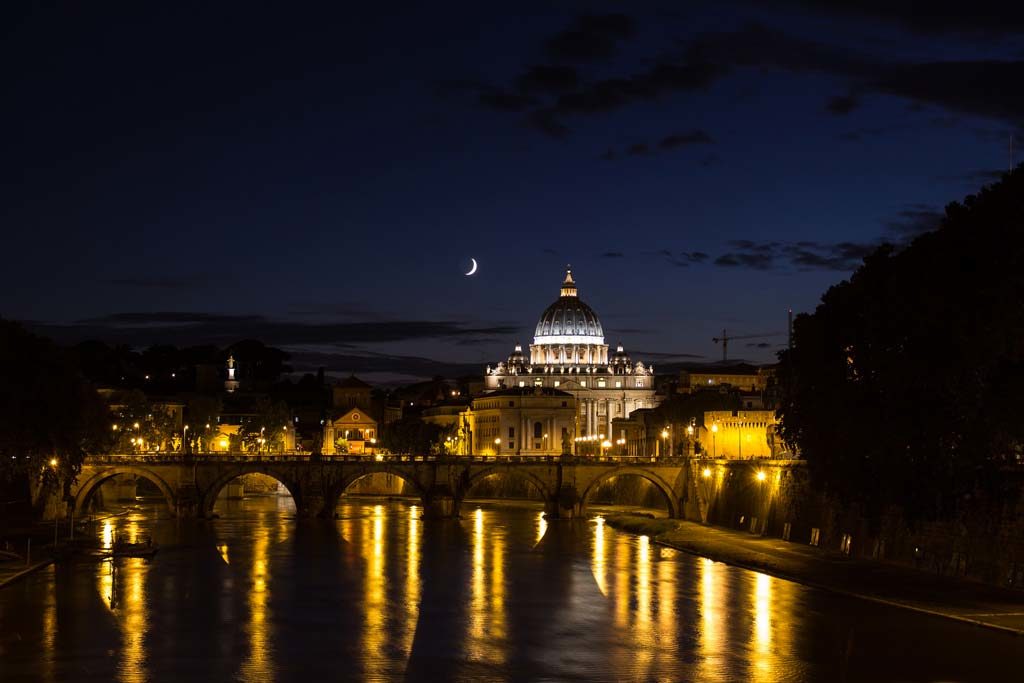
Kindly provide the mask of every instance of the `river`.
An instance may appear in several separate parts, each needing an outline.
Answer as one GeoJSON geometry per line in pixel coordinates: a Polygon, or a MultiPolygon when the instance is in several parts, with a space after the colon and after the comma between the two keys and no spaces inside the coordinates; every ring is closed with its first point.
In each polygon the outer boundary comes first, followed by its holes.
{"type": "Polygon", "coordinates": [[[152,537],[162,547],[155,560],[129,559],[53,566],[0,590],[0,681],[303,681],[364,680],[463,681],[547,680],[844,681],[1020,681],[1024,651],[1017,638],[964,624],[835,595],[654,545],[646,539],[610,529],[599,515],[586,520],[546,522],[537,507],[465,503],[461,520],[422,520],[419,507],[397,500],[343,499],[334,522],[296,519],[290,497],[263,497],[220,506],[215,520],[175,520],[151,506],[99,522],[89,531],[108,545],[115,536],[130,539],[152,537]]]}

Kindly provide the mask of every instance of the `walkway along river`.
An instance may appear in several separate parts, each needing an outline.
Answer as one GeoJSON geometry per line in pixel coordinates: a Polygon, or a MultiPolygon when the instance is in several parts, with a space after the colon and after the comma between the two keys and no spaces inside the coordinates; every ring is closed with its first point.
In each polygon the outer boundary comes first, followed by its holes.
{"type": "Polygon", "coordinates": [[[461,520],[423,520],[416,505],[396,501],[344,498],[334,521],[296,519],[290,497],[282,496],[218,504],[219,520],[174,520],[150,506],[108,520],[91,531],[104,542],[153,536],[162,548],[154,562],[130,559],[49,567],[0,591],[0,670],[4,681],[434,680],[698,680],[702,681],[1013,680],[1024,665],[1024,649],[1017,637],[824,592],[654,545],[647,538],[614,531],[599,518],[546,523],[539,507],[466,503],[461,520]]]}

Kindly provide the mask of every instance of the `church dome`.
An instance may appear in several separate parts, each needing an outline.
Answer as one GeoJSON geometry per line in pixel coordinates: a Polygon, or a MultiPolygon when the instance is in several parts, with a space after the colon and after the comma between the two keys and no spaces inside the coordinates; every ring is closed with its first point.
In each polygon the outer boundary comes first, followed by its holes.
{"type": "Polygon", "coordinates": [[[549,306],[542,314],[535,329],[534,344],[566,343],[579,344],[604,344],[603,328],[595,312],[577,296],[577,289],[570,270],[568,270],[562,285],[560,298],[549,306]]]}

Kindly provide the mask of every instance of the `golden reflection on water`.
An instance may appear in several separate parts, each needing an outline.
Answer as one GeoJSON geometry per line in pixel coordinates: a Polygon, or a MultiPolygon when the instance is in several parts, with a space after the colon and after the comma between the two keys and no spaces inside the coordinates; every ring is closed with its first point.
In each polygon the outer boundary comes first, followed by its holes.
{"type": "MultiPolygon", "coordinates": [[[[122,635],[121,661],[118,668],[119,680],[129,683],[147,680],[145,640],[148,634],[148,617],[145,596],[144,581],[148,568],[144,559],[138,558],[127,558],[119,569],[124,585],[121,603],[118,608],[122,615],[121,621],[122,635]]],[[[138,528],[136,523],[130,533],[133,539],[137,537],[138,528]]]]}
{"type": "Polygon", "coordinates": [[[386,620],[386,601],[385,586],[387,578],[385,574],[386,559],[383,549],[384,533],[383,505],[378,504],[373,507],[372,517],[361,519],[362,553],[367,563],[367,570],[364,575],[364,591],[365,621],[362,637],[362,651],[368,665],[368,670],[372,670],[371,666],[383,660],[386,640],[385,624],[386,620]]]}
{"type": "Polygon", "coordinates": [[[548,524],[544,512],[539,512],[537,515],[537,538],[536,542],[539,543],[543,538],[547,530],[548,524]]]}
{"type": "Polygon", "coordinates": [[[507,632],[504,565],[505,559],[505,543],[504,530],[495,525],[484,523],[493,521],[493,512],[477,508],[473,514],[471,592],[468,636],[466,650],[468,658],[473,662],[496,666],[504,665],[506,655],[504,643],[507,632]],[[490,545],[490,561],[488,566],[488,545],[490,545]]]}
{"type": "Polygon", "coordinates": [[[407,653],[411,652],[418,620],[421,595],[421,589],[419,569],[420,563],[420,519],[421,511],[419,506],[412,505],[409,509],[408,516],[407,562],[406,568],[405,623],[403,631],[403,651],[407,653]]]}
{"type": "Polygon", "coordinates": [[[723,651],[725,619],[724,591],[720,590],[723,586],[724,574],[724,566],[705,558],[699,562],[700,572],[700,610],[701,620],[699,632],[699,653],[698,680],[718,680],[725,669],[725,655],[723,651]]]}
{"type": "Polygon", "coordinates": [[[754,650],[752,654],[751,679],[755,681],[768,681],[774,676],[771,664],[772,628],[772,577],[759,573],[755,575],[753,600],[754,604],[754,650]]]}
{"type": "Polygon", "coordinates": [[[46,651],[42,661],[42,668],[41,672],[43,680],[54,680],[54,661],[57,655],[57,590],[56,579],[48,582],[47,594],[43,616],[43,644],[46,651]]]}
{"type": "Polygon", "coordinates": [[[601,593],[607,597],[608,593],[607,580],[606,552],[605,535],[605,519],[599,516],[595,518],[594,538],[592,558],[592,568],[595,580],[601,593]]]}
{"type": "Polygon", "coordinates": [[[247,629],[249,640],[249,654],[241,669],[244,678],[248,680],[271,680],[274,672],[274,667],[269,634],[268,584],[270,579],[269,560],[270,531],[264,518],[256,527],[250,576],[251,585],[248,596],[249,618],[247,629]]]}

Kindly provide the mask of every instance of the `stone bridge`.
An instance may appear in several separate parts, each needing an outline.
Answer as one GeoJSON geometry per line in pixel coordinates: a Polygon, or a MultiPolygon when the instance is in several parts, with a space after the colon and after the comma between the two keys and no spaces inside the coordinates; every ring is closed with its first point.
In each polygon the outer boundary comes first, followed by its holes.
{"type": "Polygon", "coordinates": [[[215,454],[179,455],[137,455],[88,456],[70,494],[76,516],[84,514],[93,495],[104,482],[123,474],[149,479],[162,493],[169,508],[177,517],[209,516],[221,491],[239,476],[256,473],[270,476],[280,482],[291,494],[299,514],[307,516],[331,516],[342,494],[357,480],[375,473],[391,474],[407,482],[421,499],[426,516],[458,516],[461,502],[479,481],[496,474],[524,478],[541,494],[548,517],[582,516],[592,494],[604,480],[633,474],[652,483],[664,495],[671,518],[681,518],[692,488],[693,466],[687,459],[657,460],[630,458],[581,458],[546,456],[512,456],[490,457],[462,456],[335,456],[271,455],[249,456],[215,454]]]}

